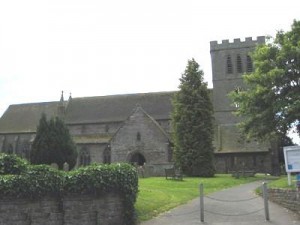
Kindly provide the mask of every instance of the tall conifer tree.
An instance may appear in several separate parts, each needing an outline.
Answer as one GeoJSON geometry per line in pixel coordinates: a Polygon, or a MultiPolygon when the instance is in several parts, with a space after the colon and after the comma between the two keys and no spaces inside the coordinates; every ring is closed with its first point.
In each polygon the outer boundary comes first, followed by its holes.
{"type": "Polygon", "coordinates": [[[36,136],[32,146],[31,154],[30,159],[33,164],[47,164],[56,163],[61,170],[66,161],[71,169],[75,166],[77,158],[77,154],[76,147],[69,133],[69,130],[61,119],[57,117],[52,119],[48,122],[45,114],[43,114],[40,120],[37,130],[36,136]]]}
{"type": "Polygon", "coordinates": [[[213,164],[213,107],[209,95],[209,91],[207,87],[207,83],[203,81],[203,71],[199,69],[199,64],[193,59],[188,61],[188,64],[180,80],[180,89],[175,95],[173,101],[172,123],[173,127],[173,139],[175,147],[174,152],[176,164],[180,166],[184,173],[190,176],[198,176],[209,177],[214,176],[215,170],[213,164]]]}

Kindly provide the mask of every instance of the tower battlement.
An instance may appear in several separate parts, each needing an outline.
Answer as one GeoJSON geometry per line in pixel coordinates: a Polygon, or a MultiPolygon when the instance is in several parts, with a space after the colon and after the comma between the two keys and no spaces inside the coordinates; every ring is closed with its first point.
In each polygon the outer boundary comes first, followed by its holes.
{"type": "Polygon", "coordinates": [[[228,49],[243,48],[251,47],[255,47],[258,44],[264,44],[265,42],[265,36],[258,36],[255,41],[254,39],[253,41],[252,37],[247,37],[246,36],[245,41],[241,41],[241,39],[239,38],[234,39],[233,42],[229,42],[229,40],[228,39],[224,40],[223,39],[221,43],[218,43],[218,41],[211,41],[210,44],[210,50],[213,51],[228,49]]]}

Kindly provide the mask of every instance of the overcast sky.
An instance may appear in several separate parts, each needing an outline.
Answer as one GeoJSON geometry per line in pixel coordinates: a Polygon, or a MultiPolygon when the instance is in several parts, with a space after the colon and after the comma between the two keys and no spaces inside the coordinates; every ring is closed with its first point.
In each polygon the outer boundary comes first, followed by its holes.
{"type": "Polygon", "coordinates": [[[194,58],[199,63],[205,74],[205,79],[211,87],[211,65],[209,47],[210,41],[217,40],[239,38],[243,39],[250,36],[273,35],[280,29],[289,30],[294,18],[300,20],[300,0],[269,1],[255,0],[249,1],[231,0],[223,1],[209,0],[205,1],[195,0],[112,0],[106,1],[92,0],[0,0],[0,117],[10,104],[33,102],[58,101],[62,90],[64,90],[66,99],[71,91],[72,97],[95,96],[118,94],[177,90],[179,79],[186,66],[188,59],[194,58]]]}

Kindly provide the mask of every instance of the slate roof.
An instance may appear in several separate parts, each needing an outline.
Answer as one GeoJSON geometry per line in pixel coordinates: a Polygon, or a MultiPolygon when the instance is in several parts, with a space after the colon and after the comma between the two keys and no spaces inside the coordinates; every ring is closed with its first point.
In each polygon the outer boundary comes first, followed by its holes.
{"type": "Polygon", "coordinates": [[[133,111],[137,105],[141,106],[145,111],[155,119],[166,119],[170,118],[170,113],[172,108],[171,101],[172,96],[176,92],[158,92],[154,93],[148,93],[134,94],[118,95],[95,97],[73,98],[70,102],[67,109],[65,122],[68,124],[81,123],[110,122],[117,121],[115,122],[125,121],[129,115],[131,115],[133,111]]]}
{"type": "Polygon", "coordinates": [[[22,133],[35,132],[38,124],[41,117],[42,113],[45,113],[48,118],[57,114],[57,110],[59,102],[46,102],[44,103],[32,103],[26,104],[10,105],[3,115],[0,120],[0,133],[22,133]]]}
{"type": "MultiPolygon", "coordinates": [[[[125,121],[138,104],[152,117],[157,120],[160,119],[169,119],[172,107],[171,102],[171,98],[175,92],[154,92],[152,93],[129,94],[121,95],[116,95],[92,97],[73,98],[68,102],[66,110],[65,119],[66,124],[102,123],[109,122],[116,122],[125,121]]],[[[34,103],[11,105],[4,113],[0,120],[0,133],[18,133],[35,132],[42,113],[45,112],[48,118],[57,115],[57,109],[60,103],[59,101],[55,102],[34,103]]]]}

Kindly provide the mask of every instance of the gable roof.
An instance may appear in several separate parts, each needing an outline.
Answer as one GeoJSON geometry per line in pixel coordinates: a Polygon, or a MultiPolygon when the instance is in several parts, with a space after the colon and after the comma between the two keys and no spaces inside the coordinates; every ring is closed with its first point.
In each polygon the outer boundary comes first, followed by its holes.
{"type": "MultiPolygon", "coordinates": [[[[66,110],[65,119],[66,124],[102,123],[109,122],[116,122],[125,121],[135,107],[139,104],[152,117],[157,120],[162,119],[169,119],[172,108],[171,100],[173,95],[176,92],[156,92],[152,93],[146,93],[134,94],[118,95],[91,97],[73,98],[68,102],[66,110]]],[[[0,120],[0,133],[20,133],[35,132],[42,114],[45,113],[49,119],[50,118],[57,115],[58,109],[60,102],[56,102],[34,103],[10,105],[3,115],[0,120]]]]}
{"type": "Polygon", "coordinates": [[[117,121],[118,122],[126,120],[128,116],[137,105],[140,105],[149,114],[156,119],[169,119],[172,108],[171,100],[173,95],[176,92],[157,92],[155,93],[144,93],[136,94],[116,95],[96,97],[74,98],[69,102],[66,114],[65,121],[67,124],[86,123],[93,123],[97,122],[101,123],[117,121]]]}
{"type": "Polygon", "coordinates": [[[167,132],[162,128],[158,122],[145,111],[142,107],[138,105],[138,106],[135,107],[133,111],[122,124],[114,134],[111,139],[111,140],[115,140],[114,139],[123,127],[126,126],[128,121],[132,120],[132,117],[134,117],[134,113],[135,114],[139,112],[142,112],[154,126],[155,127],[169,140],[170,138],[167,132]]]}
{"type": "Polygon", "coordinates": [[[20,133],[35,132],[38,124],[41,117],[42,113],[46,113],[47,119],[57,114],[57,109],[60,102],[46,102],[44,103],[34,103],[26,104],[10,105],[3,115],[0,120],[0,133],[20,133]]]}

